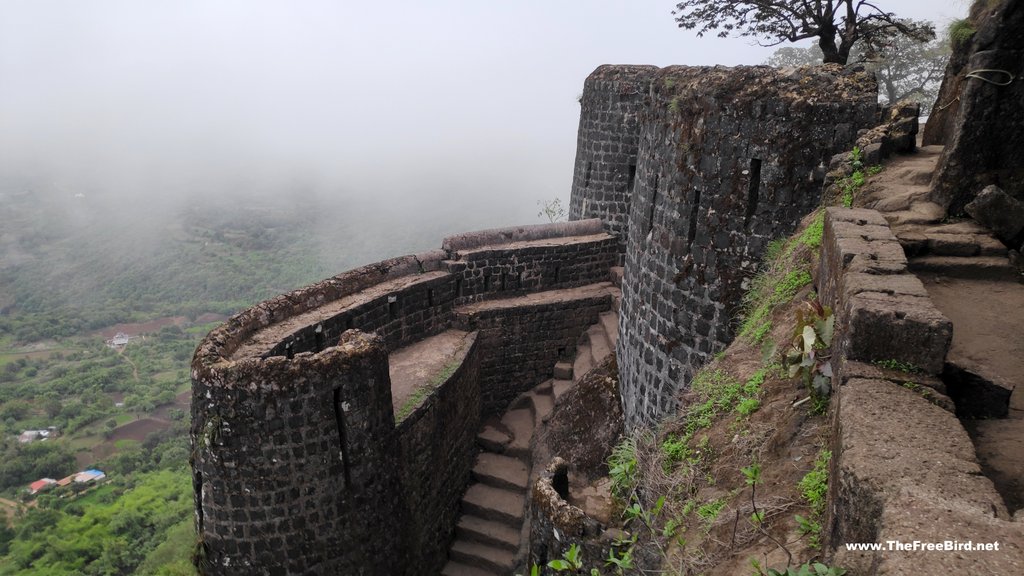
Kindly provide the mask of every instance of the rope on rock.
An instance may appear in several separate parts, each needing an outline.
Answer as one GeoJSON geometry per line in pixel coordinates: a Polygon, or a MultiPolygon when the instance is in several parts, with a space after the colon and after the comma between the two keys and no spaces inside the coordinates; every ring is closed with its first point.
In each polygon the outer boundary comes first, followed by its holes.
{"type": "Polygon", "coordinates": [[[999,69],[977,69],[969,72],[964,76],[967,78],[975,78],[997,86],[1006,86],[1011,84],[1015,79],[1015,75],[1008,71],[999,69]],[[1008,79],[1004,82],[998,81],[979,75],[979,73],[994,73],[1000,75],[1004,75],[1008,79]]]}
{"type": "MultiPolygon", "coordinates": [[[[998,86],[1009,86],[1016,78],[1014,74],[1006,70],[998,69],[987,69],[983,68],[973,70],[964,75],[965,78],[974,78],[998,86]],[[993,73],[999,75],[1005,75],[1007,81],[999,81],[984,77],[980,73],[993,73]]],[[[955,98],[945,104],[938,107],[937,110],[942,111],[960,100],[959,93],[955,98]]]]}

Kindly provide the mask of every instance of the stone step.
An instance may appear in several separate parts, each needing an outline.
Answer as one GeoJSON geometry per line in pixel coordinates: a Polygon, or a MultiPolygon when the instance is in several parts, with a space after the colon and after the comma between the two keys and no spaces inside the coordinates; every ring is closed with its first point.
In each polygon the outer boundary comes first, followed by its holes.
{"type": "Polygon", "coordinates": [[[553,373],[555,380],[571,380],[573,368],[572,363],[567,361],[560,361],[555,364],[553,373]]]}
{"type": "Polygon", "coordinates": [[[880,198],[867,198],[867,207],[883,212],[892,212],[904,210],[910,210],[913,204],[927,197],[930,193],[930,186],[906,186],[901,192],[893,194],[890,189],[886,189],[878,190],[879,194],[885,194],[885,196],[880,198]]]}
{"type": "Polygon", "coordinates": [[[960,278],[1017,282],[1021,280],[1021,274],[1010,263],[1007,258],[995,257],[980,257],[927,256],[909,259],[909,269],[916,273],[928,273],[960,278]]]}
{"type": "Polygon", "coordinates": [[[548,381],[546,391],[540,391],[536,389],[529,394],[534,406],[535,427],[539,428],[546,422],[554,407],[555,401],[551,388],[550,381],[548,381]]]}
{"type": "Polygon", "coordinates": [[[500,453],[505,452],[512,440],[512,434],[502,425],[496,419],[484,424],[484,425],[476,437],[477,443],[483,449],[491,452],[500,453]]]}
{"type": "Polygon", "coordinates": [[[615,351],[617,343],[618,327],[618,314],[611,312],[604,312],[599,315],[600,321],[612,350],[615,351]]]}
{"type": "Polygon", "coordinates": [[[579,381],[593,366],[593,362],[589,344],[584,343],[577,346],[577,353],[573,365],[573,377],[574,381],[579,381]]]}
{"type": "Polygon", "coordinates": [[[557,379],[552,382],[552,389],[556,404],[573,386],[573,381],[570,379],[557,379]]]}
{"type": "Polygon", "coordinates": [[[531,455],[530,444],[534,428],[534,417],[531,409],[525,408],[518,408],[507,412],[501,419],[501,423],[510,431],[512,438],[505,451],[508,455],[529,460],[531,455]]]}
{"type": "Polygon", "coordinates": [[[601,324],[599,323],[592,326],[587,330],[593,365],[599,365],[613,351],[601,324]]]}
{"type": "Polygon", "coordinates": [[[454,561],[449,561],[442,570],[441,575],[444,576],[503,576],[503,573],[485,569],[475,566],[469,565],[454,561]]]}
{"type": "Polygon", "coordinates": [[[488,452],[481,452],[478,456],[472,471],[473,480],[486,485],[517,491],[526,492],[529,480],[529,472],[525,463],[520,459],[488,452]]]}
{"type": "Polygon", "coordinates": [[[901,167],[896,169],[894,175],[901,181],[907,184],[930,187],[931,182],[935,167],[937,163],[933,158],[926,161],[920,162],[912,162],[904,163],[901,167]]]}
{"type": "Polygon", "coordinates": [[[620,313],[622,299],[621,295],[614,295],[612,301],[612,309],[616,314],[620,313]]]}
{"type": "Polygon", "coordinates": [[[492,570],[500,574],[510,574],[515,567],[514,554],[509,551],[477,542],[457,540],[453,543],[449,556],[450,560],[457,561],[469,565],[476,566],[483,569],[492,570]]]}
{"type": "Polygon", "coordinates": [[[907,225],[915,225],[936,223],[945,216],[945,209],[935,203],[919,201],[913,203],[909,209],[890,212],[883,212],[883,215],[892,227],[897,228],[907,225]]]}
{"type": "Polygon", "coordinates": [[[462,499],[461,506],[462,513],[505,524],[514,529],[519,530],[522,524],[524,514],[525,494],[477,483],[470,485],[462,499]]]}
{"type": "Polygon", "coordinates": [[[919,232],[904,232],[897,235],[898,239],[906,254],[910,257],[927,255],[968,257],[973,256],[1006,256],[1007,252],[1005,245],[990,236],[978,234],[962,234],[919,232]]]}
{"type": "Polygon", "coordinates": [[[515,552],[519,549],[520,531],[501,523],[469,515],[464,515],[459,518],[456,529],[456,539],[481,543],[515,552]]]}
{"type": "Polygon", "coordinates": [[[624,267],[616,266],[610,268],[610,279],[612,284],[616,287],[621,289],[621,285],[624,272],[624,267]]]}

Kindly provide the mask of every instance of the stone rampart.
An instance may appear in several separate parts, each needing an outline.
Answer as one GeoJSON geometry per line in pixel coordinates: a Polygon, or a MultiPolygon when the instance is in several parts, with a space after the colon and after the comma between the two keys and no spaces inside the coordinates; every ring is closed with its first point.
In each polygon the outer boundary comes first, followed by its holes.
{"type": "Polygon", "coordinates": [[[615,238],[603,232],[597,220],[489,231],[445,239],[446,249],[374,263],[259,304],[232,317],[203,340],[193,359],[192,445],[197,524],[203,551],[202,571],[209,574],[344,573],[416,574],[441,568],[454,530],[455,512],[474,457],[474,438],[483,414],[496,411],[523,390],[549,377],[560,349],[570,349],[584,328],[611,306],[610,285],[574,287],[606,280],[616,255],[615,238]],[[452,376],[434,386],[428,398],[396,427],[388,362],[389,352],[452,328],[458,314],[460,323],[478,324],[479,331],[452,376]]]}
{"type": "Polygon", "coordinates": [[[558,360],[570,360],[582,333],[599,320],[599,314],[610,309],[612,305],[612,291],[609,282],[583,290],[565,290],[544,299],[518,298],[502,301],[498,307],[486,302],[460,308],[456,322],[458,328],[469,331],[479,331],[481,340],[487,343],[488,354],[481,360],[480,377],[481,400],[485,412],[492,413],[505,406],[518,395],[551,378],[552,367],[558,360]]]}
{"type": "Polygon", "coordinates": [[[446,560],[446,554],[458,517],[458,506],[454,505],[461,497],[470,474],[473,461],[469,456],[475,453],[475,438],[481,424],[480,370],[483,346],[478,345],[476,335],[469,335],[469,343],[453,361],[458,363],[458,368],[443,384],[397,426],[402,486],[401,498],[407,511],[408,550],[419,550],[418,573],[431,574],[440,572],[446,560]]]}
{"type": "Polygon", "coordinates": [[[631,197],[637,169],[641,119],[645,109],[652,79],[659,69],[653,66],[604,66],[597,68],[586,80],[580,101],[581,111],[569,214],[571,219],[600,218],[607,230],[618,237],[620,255],[625,252],[631,197]]]}
{"type": "Polygon", "coordinates": [[[353,331],[343,334],[340,343],[317,354],[303,353],[291,358],[250,358],[216,366],[199,359],[193,364],[192,439],[197,528],[202,546],[202,570],[207,573],[248,575],[280,573],[331,574],[369,570],[375,573],[397,573],[402,561],[381,534],[390,534],[396,543],[406,540],[400,505],[394,497],[400,489],[386,350],[380,338],[353,331]]]}
{"type": "Polygon", "coordinates": [[[687,387],[693,373],[733,338],[731,323],[743,292],[769,241],[792,233],[801,218],[819,205],[824,167],[835,153],[851,149],[859,130],[876,124],[875,83],[869,74],[849,68],[822,66],[784,72],[764,67],[712,68],[668,67],[656,73],[641,125],[637,172],[631,200],[618,351],[621,389],[627,426],[649,425],[676,408],[677,392],[687,387]]]}

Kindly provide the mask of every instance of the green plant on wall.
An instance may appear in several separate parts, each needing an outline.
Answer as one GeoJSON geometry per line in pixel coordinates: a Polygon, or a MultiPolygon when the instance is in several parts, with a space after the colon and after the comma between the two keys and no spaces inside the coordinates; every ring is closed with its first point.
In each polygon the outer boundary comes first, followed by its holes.
{"type": "Polygon", "coordinates": [[[835,318],[830,308],[815,301],[809,301],[798,309],[791,349],[784,355],[783,362],[787,368],[789,377],[801,376],[813,400],[814,411],[820,413],[825,411],[831,390],[832,371],[829,352],[833,337],[835,325],[835,318]]]}

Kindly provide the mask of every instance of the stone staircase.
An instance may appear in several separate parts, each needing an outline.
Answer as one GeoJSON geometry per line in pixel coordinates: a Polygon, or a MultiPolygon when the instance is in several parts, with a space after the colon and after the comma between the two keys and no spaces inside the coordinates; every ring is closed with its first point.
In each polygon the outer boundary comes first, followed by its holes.
{"type": "Polygon", "coordinates": [[[970,220],[955,222],[944,221],[945,209],[927,200],[929,185],[942,151],[942,146],[924,146],[914,155],[899,158],[880,175],[880,185],[864,199],[865,207],[876,209],[888,220],[908,259],[909,268],[916,273],[938,274],[955,278],[1015,281],[1019,279],[1019,274],[1007,258],[1008,249],[985,228],[970,220]]]}
{"type": "MultiPolygon", "coordinates": [[[[573,361],[559,361],[553,368],[553,377],[521,395],[511,403],[507,411],[486,421],[477,437],[480,452],[473,468],[471,481],[461,501],[461,515],[457,523],[455,538],[449,553],[449,561],[440,573],[444,576],[509,576],[522,564],[529,533],[528,521],[525,517],[531,482],[532,442],[534,435],[542,429],[555,406],[577,381],[614,351],[617,337],[619,294],[615,293],[613,310],[600,314],[599,321],[587,329],[578,341],[573,361]]],[[[612,279],[617,287],[621,285],[621,268],[612,270],[612,279]]]]}
{"type": "Polygon", "coordinates": [[[1024,346],[1019,338],[1013,338],[1024,322],[1024,287],[1021,273],[1008,257],[1009,251],[988,229],[969,219],[949,221],[941,207],[929,202],[925,193],[942,151],[941,146],[928,146],[911,156],[898,157],[881,173],[873,195],[865,198],[864,206],[879,210],[888,221],[907,257],[909,270],[917,275],[937,308],[953,322],[953,341],[946,358],[942,381],[956,405],[956,412],[970,434],[983,469],[1005,500],[1010,513],[1024,508],[1024,410],[1024,346]]]}

